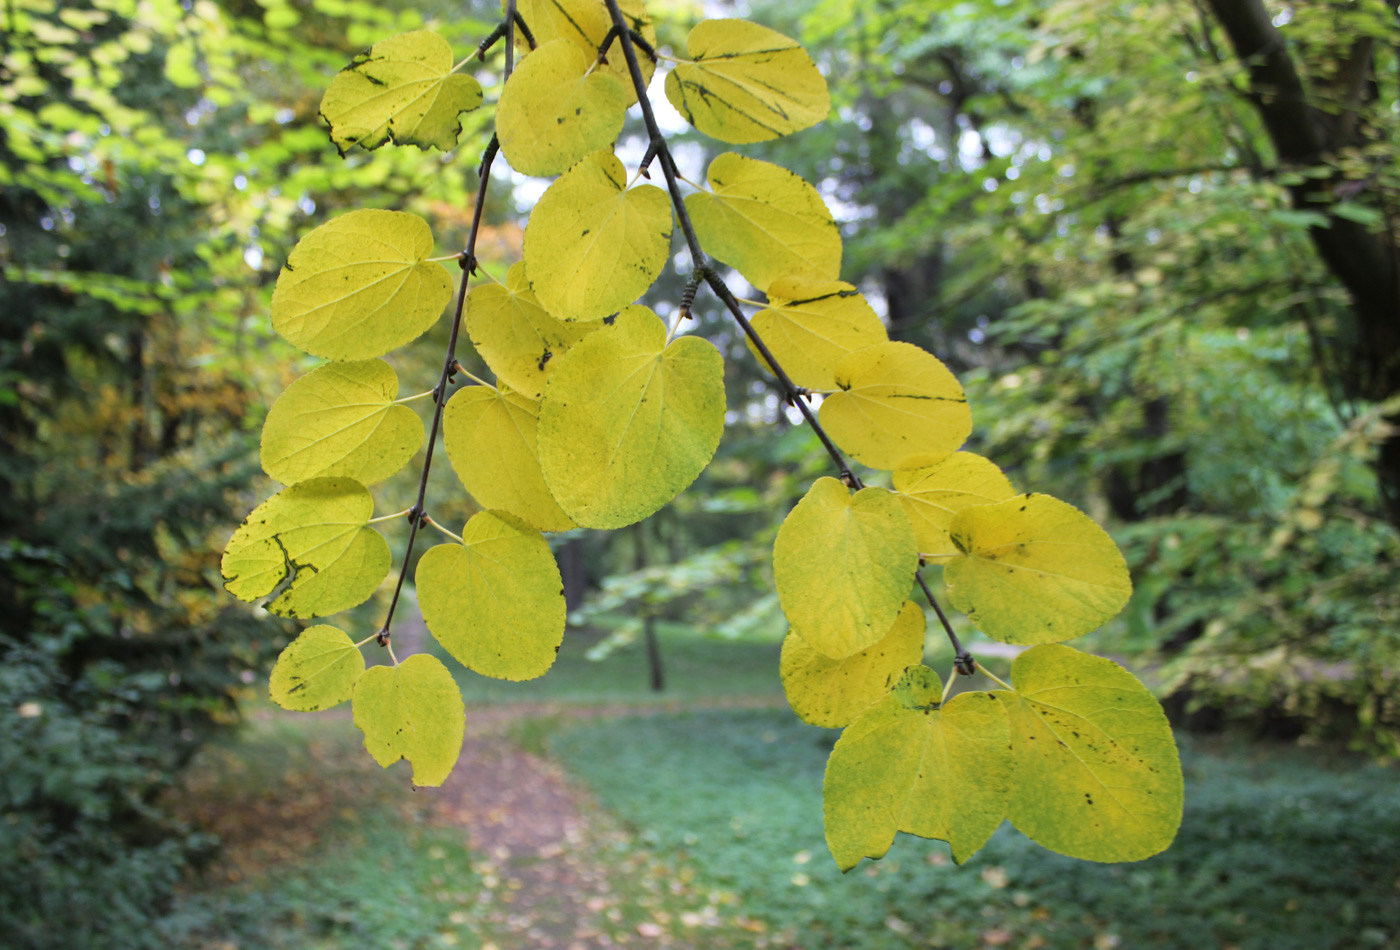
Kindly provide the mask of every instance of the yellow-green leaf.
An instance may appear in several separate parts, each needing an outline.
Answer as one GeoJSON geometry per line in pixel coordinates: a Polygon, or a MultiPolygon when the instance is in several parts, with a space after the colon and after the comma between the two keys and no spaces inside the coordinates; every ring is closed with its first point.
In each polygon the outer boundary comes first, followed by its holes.
{"type": "Polygon", "coordinates": [[[305,630],[281,652],[269,678],[271,699],[283,708],[299,711],[316,711],[332,707],[351,698],[354,683],[365,670],[365,661],[359,649],[343,631],[328,625],[318,625],[305,630]]]}
{"type": "Polygon", "coordinates": [[[444,444],[453,467],[464,486],[483,508],[505,510],[543,531],[564,531],[576,527],[550,494],[541,471],[537,450],[539,403],[515,393],[482,386],[460,389],[445,406],[443,421],[444,444]]]}
{"type": "Polygon", "coordinates": [[[836,444],[868,467],[891,470],[914,468],[935,464],[955,452],[971,433],[972,419],[963,390],[953,374],[933,355],[910,343],[886,342],[852,352],[836,363],[835,374],[838,390],[822,403],[819,418],[836,444]]]}
{"type": "Polygon", "coordinates": [[[523,251],[527,278],[541,305],[555,318],[572,321],[598,320],[637,300],[651,286],[668,260],[673,218],[667,193],[653,185],[641,185],[627,189],[624,165],[606,150],[586,158],[554,182],[538,202],[526,226],[523,251]]]}
{"type": "MultiPolygon", "coordinates": [[[[852,285],[837,281],[813,281],[796,278],[781,278],[767,288],[768,307],[753,316],[752,324],[796,386],[825,391],[836,388],[835,367],[841,358],[852,351],[884,342],[888,339],[885,327],[865,299],[852,285]]],[[[751,345],[756,357],[763,359],[751,345]]]]}
{"type": "Polygon", "coordinates": [[[825,829],[829,848],[842,871],[849,871],[863,858],[883,858],[898,831],[950,842],[954,862],[962,863],[983,846],[1006,816],[1012,769],[1007,714],[990,692],[964,692],[940,707],[942,685],[928,667],[913,666],[888,696],[866,710],[844,732],[829,757],[823,788],[825,829]]]}
{"type": "Polygon", "coordinates": [[[621,81],[609,71],[589,69],[595,60],[567,39],[559,38],[542,45],[523,60],[504,86],[496,114],[496,126],[501,150],[513,169],[525,175],[545,176],[560,173],[593,152],[611,147],[621,129],[630,100],[621,81]]]}
{"type": "Polygon", "coordinates": [[[286,488],[258,506],[232,536],[223,555],[221,569],[229,592],[249,603],[277,592],[267,609],[276,615],[303,618],[329,615],[362,603],[373,593],[388,572],[391,560],[387,542],[368,524],[374,505],[367,488],[348,478],[314,478],[286,488]]]}
{"type": "Polygon", "coordinates": [[[264,424],[261,441],[261,462],[266,473],[287,485],[318,476],[344,476],[369,486],[398,472],[417,450],[423,439],[423,423],[410,407],[394,404],[400,385],[394,370],[381,359],[360,362],[330,363],[295,381],[274,403],[264,424]]]}
{"type": "Polygon", "coordinates": [[[878,643],[889,631],[910,590],[917,565],[917,549],[912,528],[895,496],[882,488],[865,488],[852,496],[842,482],[826,476],[818,480],[787,517],[779,531],[774,545],[774,574],[781,605],[789,621],[811,649],[834,660],[848,657],[878,643]]]}
{"type": "Polygon", "coordinates": [[[875,644],[857,653],[839,660],[830,659],[809,647],[796,630],[789,631],[783,643],[780,664],[780,672],[787,700],[798,717],[809,724],[829,728],[844,727],[870,705],[885,696],[908,668],[921,662],[925,637],[925,616],[914,601],[906,601],[886,635],[875,644]]]}
{"type": "Polygon", "coordinates": [[[842,252],[839,230],[817,191],[800,177],[777,165],[729,152],[716,157],[707,171],[711,192],[699,192],[685,197],[685,204],[704,250],[714,257],[738,270],[752,286],[764,289],[785,276],[817,281],[835,280],[839,274],[842,252]]]}
{"type": "Polygon", "coordinates": [[[451,772],[459,756],[465,732],[465,707],[459,690],[448,669],[436,657],[417,653],[396,666],[378,666],[368,669],[355,683],[352,706],[354,722],[364,734],[365,746],[377,763],[386,768],[403,758],[411,763],[416,786],[439,787],[451,772]]]}
{"type": "Polygon", "coordinates": [[[271,304],[272,327],[289,342],[314,355],[336,360],[363,360],[380,356],[418,337],[438,319],[454,293],[452,279],[442,264],[427,261],[433,250],[433,238],[426,221],[415,215],[397,211],[359,210],[342,215],[310,231],[294,247],[274,289],[271,304]]]}
{"type": "Polygon", "coordinates": [[[477,352],[502,382],[531,399],[540,399],[545,381],[557,364],[557,359],[578,341],[601,326],[601,322],[580,323],[560,321],[549,315],[540,304],[526,282],[523,261],[510,267],[505,286],[495,283],[478,286],[467,295],[464,310],[465,327],[477,352]]]}
{"type": "Polygon", "coordinates": [[[996,503],[1013,497],[1016,493],[1010,482],[996,465],[983,457],[969,452],[957,452],[937,464],[927,467],[893,472],[893,485],[913,525],[921,554],[928,562],[939,563],[959,554],[947,533],[956,512],[971,506],[996,503]]]}
{"type": "Polygon", "coordinates": [[[668,99],[689,122],[704,133],[729,143],[740,144],[764,141],[805,129],[825,119],[831,106],[826,83],[810,56],[795,40],[765,27],[738,18],[702,21],[688,35],[687,48],[691,61],[679,64],[666,78],[665,90],[668,99]]]}
{"type": "Polygon", "coordinates": [[[484,675],[509,680],[528,680],[544,674],[552,664],[562,641],[566,617],[561,577],[547,543],[537,530],[506,512],[482,511],[473,516],[462,531],[463,544],[439,544],[424,554],[415,573],[418,597],[426,626],[449,653],[467,668],[484,675]]]}
{"type": "Polygon", "coordinates": [[[1161,706],[1144,686],[1117,663],[1058,645],[1041,645],[1021,653],[1011,666],[1014,692],[998,691],[1010,721],[1014,775],[1008,815],[1013,825],[1041,845],[1074,858],[1105,862],[1136,861],[1155,855],[1170,845],[1182,820],[1183,779],[1174,738],[1161,706]]]}
{"type": "Polygon", "coordinates": [[[943,575],[951,603],[991,637],[1020,644],[1055,643],[1088,633],[1117,614],[1127,603],[1133,590],[1125,562],[1112,538],[1090,518],[1071,505],[1045,494],[1027,494],[994,504],[965,508],[953,517],[949,530],[952,542],[962,554],[946,564],[943,575]]]}
{"type": "Polygon", "coordinates": [[[725,408],[723,359],[711,342],[685,335],[667,344],[665,324],[647,307],[635,306],[623,310],[613,323],[587,337],[564,355],[544,391],[538,430],[540,462],[548,488],[561,507],[580,526],[611,529],[633,523],[652,514],[692,483],[712,458],[723,432],[725,408]]]}
{"type": "Polygon", "coordinates": [[[389,142],[448,151],[455,148],[461,128],[459,114],[479,107],[483,99],[481,87],[472,76],[453,74],[453,53],[447,41],[431,31],[418,30],[383,40],[356,58],[332,80],[319,106],[322,117],[330,124],[332,141],[343,154],[357,144],[371,150],[389,142]]]}
{"type": "MultiPolygon", "coordinates": [[[[517,10],[531,30],[538,46],[542,47],[556,38],[566,38],[592,59],[613,25],[603,0],[517,0],[517,10]]],[[[643,0],[621,0],[619,6],[629,27],[636,30],[654,48],[657,41],[655,29],[645,9],[643,0]]],[[[617,77],[625,87],[629,106],[637,101],[626,61],[619,41],[615,40],[608,51],[608,63],[597,67],[617,77]]],[[[637,56],[645,81],[649,83],[656,64],[638,47],[637,56]]],[[[524,53],[528,46],[521,32],[516,30],[517,45],[524,53]]]]}

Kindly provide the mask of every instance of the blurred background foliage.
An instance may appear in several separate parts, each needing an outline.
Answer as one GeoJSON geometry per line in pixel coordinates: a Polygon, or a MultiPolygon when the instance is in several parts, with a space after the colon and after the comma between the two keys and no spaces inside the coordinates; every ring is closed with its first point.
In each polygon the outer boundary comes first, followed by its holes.
{"type": "MultiPolygon", "coordinates": [[[[998,461],[1020,489],[1051,492],[1082,507],[1109,526],[1128,556],[1138,591],[1127,613],[1086,645],[1144,669],[1182,723],[1206,730],[1230,723],[1392,758],[1400,752],[1400,585],[1396,585],[1397,378],[1395,249],[1400,171],[1396,12],[1378,0],[1252,4],[1241,0],[809,0],[652,4],[662,45],[677,51],[698,16],[744,15],[802,39],[829,78],[835,107],[827,124],[747,152],[785,164],[820,186],[846,235],[844,274],[887,316],[891,335],[933,349],[967,385],[978,428],[969,447],[998,461]],[[1298,147],[1275,109],[1280,50],[1307,89],[1305,124],[1326,148],[1298,147]],[[1280,30],[1281,41],[1244,63],[1235,36],[1246,26],[1280,30]],[[1377,317],[1367,281],[1390,281],[1390,310],[1377,317]],[[1226,30],[1230,15],[1258,10],[1265,19],[1226,30]]],[[[238,705],[292,632],[280,620],[234,606],[217,581],[217,555],[230,527],[271,488],[257,472],[256,436],[267,405],[314,362],[275,340],[266,317],[271,286],[292,242],[325,218],[353,207],[409,208],[430,218],[444,254],[462,245],[490,110],[466,116],[458,154],[396,149],[338,157],[316,114],[332,73],[378,38],[429,25],[467,56],[499,15],[489,2],[376,3],[348,0],[7,0],[0,11],[0,671],[0,926],[19,946],[72,947],[164,944],[139,922],[164,912],[180,874],[209,854],[211,840],[159,808],[160,793],[238,705]]],[[[725,350],[731,424],[715,462],[696,485],[641,529],[556,538],[576,625],[608,633],[588,640],[597,659],[680,622],[715,638],[774,642],[782,633],[766,560],[777,522],[826,465],[817,446],[770,391],[734,329],[702,294],[695,328],[725,350]]],[[[487,208],[486,267],[499,276],[519,254],[522,221],[543,183],[503,174],[487,208]]],[[[396,360],[407,393],[432,385],[445,326],[396,360]]],[[[433,515],[450,525],[473,511],[446,463],[435,466],[433,515]]],[[[683,171],[697,181],[717,145],[674,124],[683,171]]],[[[659,313],[671,314],[690,266],[680,258],[651,295],[659,313]]],[[[406,506],[412,470],[376,490],[392,511],[406,506]]],[[[646,145],[633,124],[620,154],[635,164],[646,145]]],[[[380,622],[374,602],[362,610],[364,633],[380,622]]],[[[478,71],[490,96],[497,57],[478,71]]]]}

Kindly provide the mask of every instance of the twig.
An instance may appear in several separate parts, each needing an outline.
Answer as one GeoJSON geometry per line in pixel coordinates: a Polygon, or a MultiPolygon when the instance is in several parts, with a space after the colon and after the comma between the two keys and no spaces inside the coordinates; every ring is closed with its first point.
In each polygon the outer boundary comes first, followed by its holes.
{"type": "MultiPolygon", "coordinates": [[[[841,479],[850,489],[859,490],[864,485],[822,426],[803,395],[807,392],[796,386],[761,337],[753,328],[735,297],[703,251],[685,206],[673,160],[651,107],[632,35],[617,0],[605,0],[627,63],[649,138],[647,156],[658,158],[671,200],[696,270],[729,311],[776,378],[787,403],[796,407],[817,436],[836,465],[841,479]]],[[[975,667],[975,660],[961,644],[920,573],[916,571],[916,577],[939,618],[955,652],[955,665],[959,673],[969,676],[975,667]]]]}

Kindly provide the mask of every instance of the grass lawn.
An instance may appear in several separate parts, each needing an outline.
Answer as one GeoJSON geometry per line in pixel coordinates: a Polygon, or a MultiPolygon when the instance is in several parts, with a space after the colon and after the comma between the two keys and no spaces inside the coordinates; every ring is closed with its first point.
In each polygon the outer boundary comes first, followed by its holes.
{"type": "Polygon", "coordinates": [[[822,837],[821,777],[834,732],[805,726],[784,710],[718,710],[590,723],[558,733],[548,743],[572,771],[584,777],[605,806],[635,826],[642,841],[695,867],[698,879],[740,897],[742,910],[777,930],[777,945],[804,948],[1021,947],[1306,950],[1400,946],[1400,788],[1395,771],[1327,760],[1292,748],[1183,740],[1188,809],[1182,831],[1170,851],[1142,863],[1109,866],[1073,861],[1046,851],[1006,826],[962,869],[950,864],[945,845],[901,835],[884,862],[866,863],[843,878],[830,858],[822,837]]]}

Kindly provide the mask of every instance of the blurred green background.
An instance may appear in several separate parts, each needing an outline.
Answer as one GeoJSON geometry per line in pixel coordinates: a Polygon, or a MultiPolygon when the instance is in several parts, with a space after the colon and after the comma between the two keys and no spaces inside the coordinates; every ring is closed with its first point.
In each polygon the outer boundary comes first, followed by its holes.
{"type": "MultiPolygon", "coordinates": [[[[891,335],[937,353],[967,386],[977,428],[968,447],[997,461],[1020,489],[1057,494],[1105,523],[1128,557],[1137,592],[1121,618],[1076,645],[1123,660],[1159,692],[1178,726],[1188,780],[1186,821],[1173,849],[1140,865],[1093,866],[1058,858],[1006,828],[966,868],[954,869],[942,844],[902,838],[884,862],[837,874],[821,840],[820,773],[835,734],[801,725],[784,709],[776,670],[782,624],[767,558],[777,524],[829,461],[775,395],[723,312],[702,292],[696,326],[725,352],[731,420],[717,457],[695,485],[642,527],[555,537],[573,614],[557,667],[542,680],[512,685],[461,673],[477,770],[438,797],[372,765],[343,712],[291,718],[266,703],[266,671],[295,628],[223,593],[217,558],[230,531],[273,486],[258,470],[257,435],[268,404],[314,362],[272,335],[267,304],[281,263],[300,234],[351,207],[410,209],[430,219],[444,255],[463,244],[491,110],[468,114],[455,154],[391,148],[339,157],[317,117],[320,96],[333,73],[375,40],[428,25],[468,57],[500,17],[496,4],[340,0],[9,0],[0,7],[0,808],[0,945],[19,948],[560,946],[1400,948],[1400,586],[1396,582],[1400,347],[1381,346],[1399,326],[1400,18],[1384,3],[1078,0],[651,2],[662,48],[679,54],[699,17],[745,16],[801,39],[829,79],[834,109],[825,125],[741,152],[785,164],[821,189],[846,238],[843,272],[886,318],[891,335]],[[1301,80],[1321,148],[1304,160],[1287,151],[1289,94],[1275,85],[1280,54],[1301,80]],[[1281,38],[1243,64],[1221,17],[1233,9],[1281,38]],[[556,796],[473,805],[521,768],[556,796]],[[561,814],[569,832],[546,846],[510,838],[561,814]]],[[[483,265],[499,277],[519,257],[522,223],[544,182],[501,173],[484,212],[483,265]]],[[[446,322],[393,358],[408,394],[433,386],[446,322]]],[[[699,181],[718,147],[663,106],[653,92],[686,177],[699,181]]],[[[428,494],[435,519],[460,523],[475,507],[440,458],[428,494]]],[[[673,313],[689,269],[678,260],[647,298],[663,316],[673,313]]],[[[385,512],[409,505],[418,465],[374,490],[385,512]]],[[[953,618],[977,657],[1001,674],[1009,654],[953,618]]],[[[348,622],[357,640],[378,629],[386,599],[378,595],[348,622]]],[[[634,165],[646,147],[633,116],[618,154],[634,165]]],[[[495,53],[475,69],[493,102],[503,61],[495,53]]],[[[951,651],[930,637],[928,663],[946,670],[951,651]]],[[[400,639],[433,648],[412,624],[400,639]]]]}

